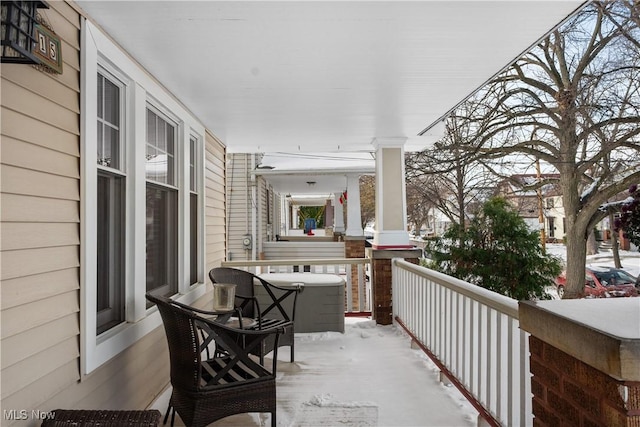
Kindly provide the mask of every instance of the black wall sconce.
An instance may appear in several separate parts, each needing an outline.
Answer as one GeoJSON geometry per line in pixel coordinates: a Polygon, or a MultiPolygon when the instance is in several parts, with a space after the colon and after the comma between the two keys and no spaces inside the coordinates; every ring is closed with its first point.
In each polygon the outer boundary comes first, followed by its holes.
{"type": "Polygon", "coordinates": [[[34,54],[34,47],[37,41],[34,33],[34,29],[38,23],[37,20],[37,9],[42,8],[49,8],[48,4],[43,1],[8,1],[2,0],[1,5],[1,33],[0,31],[2,49],[1,62],[6,63],[41,64],[42,61],[34,54]]]}

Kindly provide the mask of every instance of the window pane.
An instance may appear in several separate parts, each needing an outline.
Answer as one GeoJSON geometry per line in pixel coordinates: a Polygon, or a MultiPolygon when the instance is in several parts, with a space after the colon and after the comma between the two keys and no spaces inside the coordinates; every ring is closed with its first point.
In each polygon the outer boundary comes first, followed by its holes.
{"type": "Polygon", "coordinates": [[[121,165],[120,152],[121,154],[120,127],[120,94],[121,88],[104,76],[98,74],[98,108],[97,125],[98,129],[97,138],[97,163],[104,166],[120,169],[121,165]]]}
{"type": "Polygon", "coordinates": [[[99,74],[98,73],[97,92],[98,98],[97,107],[98,111],[97,113],[100,118],[104,117],[104,111],[103,107],[104,97],[104,77],[99,74]]]}
{"type": "Polygon", "coordinates": [[[97,238],[97,335],[125,321],[125,300],[124,296],[125,278],[125,213],[125,178],[120,176],[101,171],[98,175],[97,238]]]}
{"type": "Polygon", "coordinates": [[[146,199],[146,290],[155,294],[169,296],[177,293],[177,202],[177,191],[151,184],[147,184],[146,199]]]}
{"type": "Polygon", "coordinates": [[[157,167],[157,154],[156,150],[153,146],[147,145],[146,150],[146,179],[156,181],[157,179],[156,173],[157,167]]]}
{"type": "Polygon", "coordinates": [[[167,122],[166,129],[165,137],[166,141],[166,150],[168,154],[173,155],[175,154],[174,148],[175,136],[175,130],[173,126],[170,126],[167,122]]]}
{"type": "Polygon", "coordinates": [[[175,176],[175,172],[174,167],[175,163],[174,161],[174,157],[167,154],[162,155],[162,161],[163,165],[162,170],[163,174],[161,182],[171,185],[175,184],[173,178],[175,176]]]}
{"type": "Polygon", "coordinates": [[[175,185],[175,161],[173,149],[175,142],[175,127],[152,111],[147,108],[147,179],[159,183],[171,185],[175,185]]]}
{"type": "Polygon", "coordinates": [[[104,103],[105,109],[104,116],[104,120],[109,123],[119,128],[120,122],[120,88],[108,80],[105,80],[104,87],[104,97],[105,101],[104,103]]]}
{"type": "Polygon", "coordinates": [[[190,273],[190,284],[198,283],[198,257],[199,259],[198,245],[198,195],[193,193],[190,196],[190,273]]]}
{"type": "Polygon", "coordinates": [[[117,129],[109,128],[107,135],[111,135],[110,136],[109,140],[111,144],[110,150],[111,156],[111,167],[117,169],[121,169],[120,160],[121,156],[120,155],[119,143],[120,139],[120,131],[117,129]]]}
{"type": "Polygon", "coordinates": [[[157,135],[156,128],[156,122],[157,116],[151,111],[147,109],[147,143],[154,145],[157,138],[156,133],[157,135]]]}
{"type": "Polygon", "coordinates": [[[104,166],[108,166],[116,169],[120,169],[119,154],[119,142],[120,134],[118,130],[114,129],[107,125],[104,125],[103,143],[102,150],[99,154],[98,163],[104,166]]]}
{"type": "Polygon", "coordinates": [[[190,191],[197,192],[196,181],[196,169],[195,165],[196,153],[197,140],[191,137],[190,142],[190,158],[189,165],[190,171],[189,169],[190,183],[190,191]]]}
{"type": "Polygon", "coordinates": [[[97,124],[97,163],[101,165],[105,165],[104,144],[104,132],[103,125],[100,121],[97,124]]]}
{"type": "Polygon", "coordinates": [[[156,129],[157,133],[156,137],[155,144],[159,151],[166,152],[167,150],[166,143],[167,135],[166,130],[166,126],[165,122],[158,118],[157,117],[157,122],[156,129]]]}

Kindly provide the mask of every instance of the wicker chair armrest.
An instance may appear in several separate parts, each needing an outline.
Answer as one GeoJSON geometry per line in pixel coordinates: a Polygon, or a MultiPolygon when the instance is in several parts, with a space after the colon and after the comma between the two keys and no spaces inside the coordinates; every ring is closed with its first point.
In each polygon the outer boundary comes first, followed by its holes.
{"type": "Polygon", "coordinates": [[[256,328],[249,329],[239,328],[221,323],[217,322],[213,319],[202,317],[195,314],[199,322],[205,323],[212,329],[221,329],[239,336],[250,336],[255,337],[273,335],[279,335],[285,333],[288,328],[292,327],[293,322],[291,321],[273,327],[260,329],[256,328]]]}

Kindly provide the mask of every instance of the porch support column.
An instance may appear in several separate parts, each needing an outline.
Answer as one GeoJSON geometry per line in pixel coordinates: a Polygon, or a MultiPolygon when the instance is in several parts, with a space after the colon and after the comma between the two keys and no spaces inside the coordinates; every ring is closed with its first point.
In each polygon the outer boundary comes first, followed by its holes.
{"type": "Polygon", "coordinates": [[[298,229],[299,216],[298,215],[298,206],[294,204],[291,204],[291,210],[292,214],[291,223],[291,229],[298,229]]]}
{"type": "Polygon", "coordinates": [[[280,231],[280,235],[288,235],[291,227],[291,222],[290,197],[283,197],[282,200],[281,211],[283,214],[284,218],[281,218],[281,225],[282,229],[280,231]]]}
{"type": "Polygon", "coordinates": [[[342,193],[334,193],[334,233],[339,234],[344,234],[345,230],[343,204],[339,202],[341,197],[342,193]]]}
{"type": "Polygon", "coordinates": [[[346,236],[355,237],[363,237],[364,233],[362,225],[360,198],[359,175],[355,174],[347,174],[347,213],[346,236]]]}
{"type": "MultiPolygon", "coordinates": [[[[353,258],[364,257],[365,249],[365,239],[362,221],[360,199],[359,174],[347,174],[347,198],[346,202],[347,212],[347,221],[345,235],[344,239],[345,243],[345,258],[353,258]]],[[[361,311],[365,308],[358,306],[359,296],[358,281],[359,281],[357,268],[352,268],[350,273],[351,291],[352,298],[351,303],[352,311],[361,311]]]]}
{"type": "Polygon", "coordinates": [[[375,138],[373,144],[376,150],[376,223],[372,248],[372,315],[377,324],[387,325],[393,323],[392,300],[392,272],[391,263],[393,258],[401,258],[413,263],[418,263],[420,251],[411,244],[407,230],[406,211],[406,191],[405,180],[404,147],[407,138],[375,138]]]}
{"type": "Polygon", "coordinates": [[[376,149],[376,223],[373,242],[373,249],[407,249],[412,248],[407,230],[407,218],[404,152],[405,137],[400,138],[375,138],[373,144],[376,149]]]}

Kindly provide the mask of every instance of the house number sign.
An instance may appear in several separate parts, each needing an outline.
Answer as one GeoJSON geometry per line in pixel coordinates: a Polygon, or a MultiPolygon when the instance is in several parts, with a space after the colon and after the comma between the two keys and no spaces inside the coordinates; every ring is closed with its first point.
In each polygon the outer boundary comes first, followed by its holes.
{"type": "Polygon", "coordinates": [[[40,24],[36,24],[34,30],[36,41],[33,50],[33,54],[37,56],[41,62],[41,64],[55,72],[61,74],[62,72],[62,61],[61,42],[59,37],[47,28],[40,24]]]}

